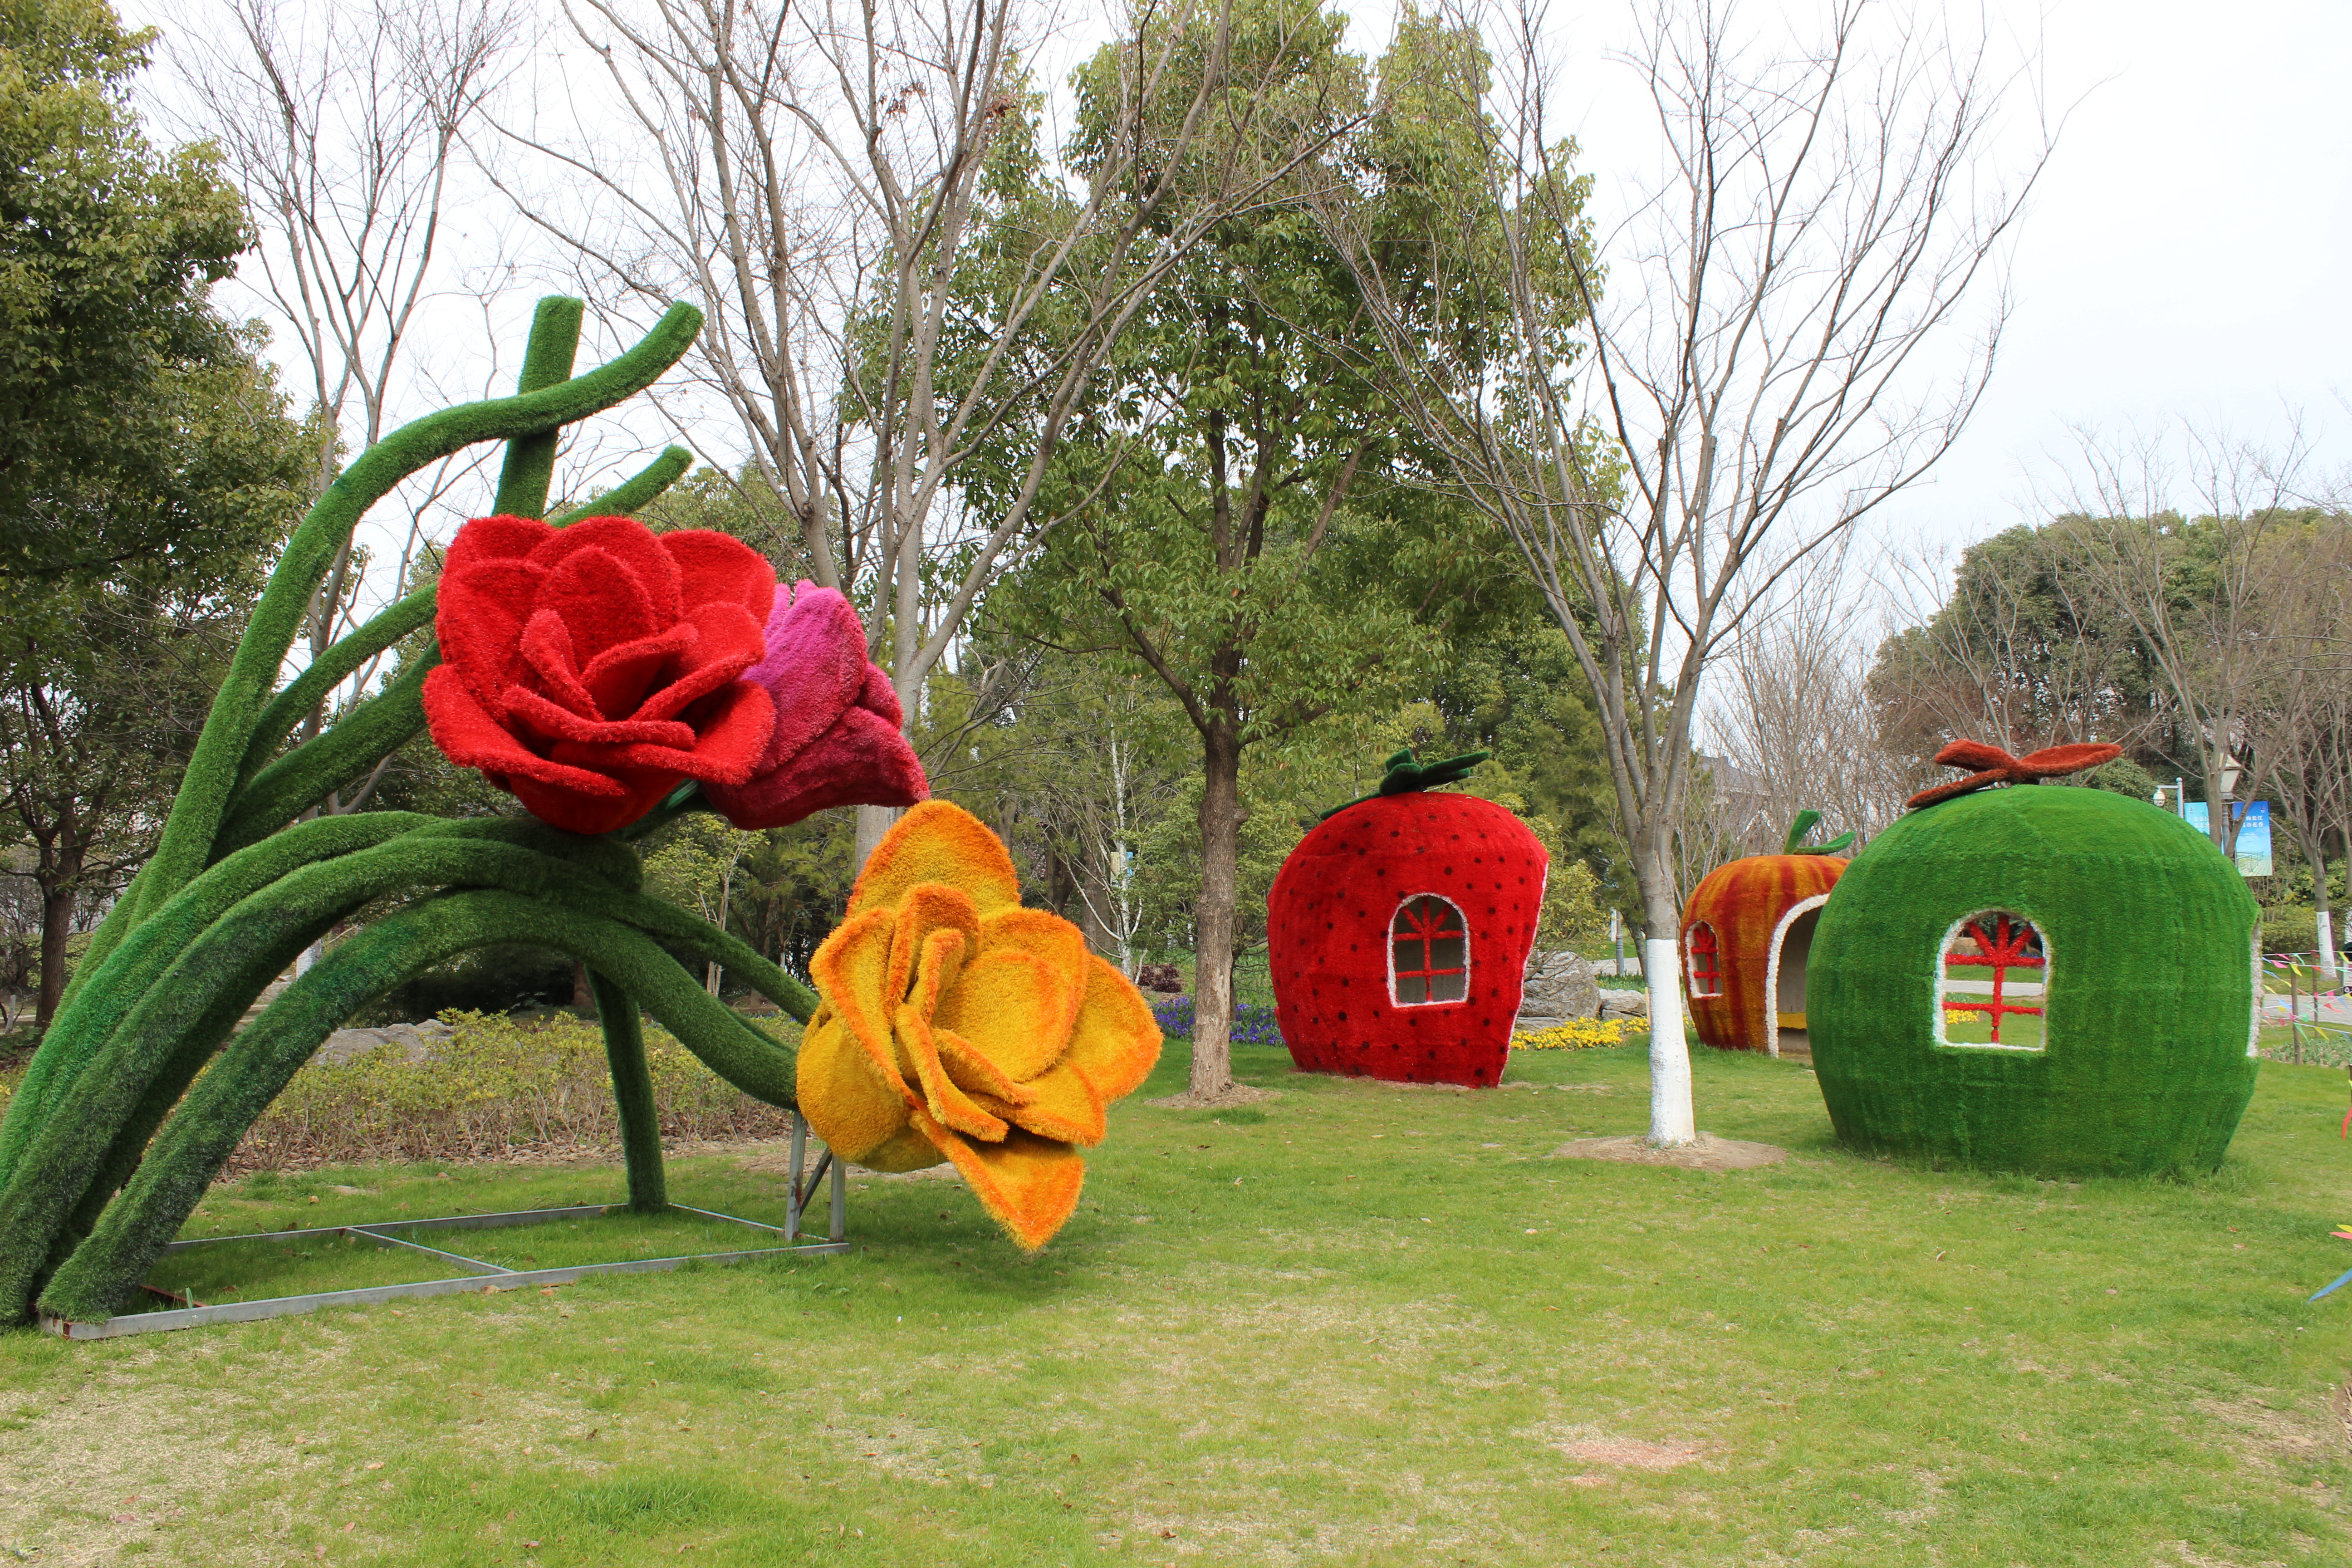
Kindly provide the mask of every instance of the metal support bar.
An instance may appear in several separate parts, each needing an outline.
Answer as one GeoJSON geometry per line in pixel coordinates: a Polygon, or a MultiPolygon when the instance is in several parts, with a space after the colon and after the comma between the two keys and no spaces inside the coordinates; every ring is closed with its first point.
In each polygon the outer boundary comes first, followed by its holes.
{"type": "Polygon", "coordinates": [[[386,1233],[394,1230],[426,1231],[494,1228],[630,1213],[625,1206],[590,1205],[420,1219],[179,1240],[165,1246],[164,1256],[228,1242],[262,1241],[274,1243],[352,1236],[436,1258],[469,1272],[456,1278],[119,1315],[98,1322],[77,1322],[42,1312],[40,1327],[68,1339],[89,1340],[307,1313],[327,1307],[374,1305],[394,1300],[568,1284],[596,1276],[667,1271],[689,1262],[721,1265],[762,1258],[836,1255],[846,1252],[843,1171],[828,1152],[797,1194],[808,1195],[829,1163],[834,1173],[832,1239],[825,1241],[793,1242],[800,1201],[795,1197],[786,1228],[684,1205],[671,1205],[668,1211],[735,1225],[768,1237],[782,1236],[786,1245],[522,1271],[440,1250],[386,1233]]]}
{"type": "Polygon", "coordinates": [[[789,1161],[790,1181],[784,1233],[788,1241],[797,1237],[804,1220],[808,1200],[814,1195],[820,1182],[831,1172],[830,1239],[837,1243],[845,1238],[845,1168],[827,1147],[814,1167],[803,1173],[803,1168],[807,1144],[807,1124],[797,1110],[790,1113],[791,1138],[789,1161]]]}

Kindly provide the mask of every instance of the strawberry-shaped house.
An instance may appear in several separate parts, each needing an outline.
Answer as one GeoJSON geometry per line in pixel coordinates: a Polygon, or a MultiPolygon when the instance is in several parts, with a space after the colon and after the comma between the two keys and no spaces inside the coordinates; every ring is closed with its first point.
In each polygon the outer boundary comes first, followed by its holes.
{"type": "Polygon", "coordinates": [[[1810,810],[1798,814],[1780,855],[1748,857],[1722,865],[1699,882],[1681,912],[1680,937],[1684,984],[1692,1020],[1701,1041],[1717,1048],[1757,1050],[1778,1057],[1780,1029],[1806,1029],[1806,967],[1815,924],[1847,861],[1837,854],[1854,836],[1850,832],[1825,845],[1808,847],[1802,843],[1821,816],[1810,810]]]}
{"type": "Polygon", "coordinates": [[[1329,812],[1294,849],[1276,876],[1268,899],[1269,956],[1280,1029],[1299,1069],[1414,1082],[1492,1087],[1501,1076],[1542,903],[1549,860],[1539,840],[1507,808],[1472,795],[1433,792],[1432,786],[1457,781],[1486,755],[1481,752],[1422,766],[1408,749],[1391,756],[1378,794],[1329,812]]]}

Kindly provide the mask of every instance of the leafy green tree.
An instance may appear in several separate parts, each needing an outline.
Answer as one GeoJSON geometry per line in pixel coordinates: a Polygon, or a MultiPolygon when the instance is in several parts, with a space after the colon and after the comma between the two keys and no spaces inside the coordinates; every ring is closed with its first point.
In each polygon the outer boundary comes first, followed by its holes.
{"type": "Polygon", "coordinates": [[[236,363],[162,370],[147,395],[172,417],[171,442],[154,458],[170,466],[178,506],[169,555],[119,564],[104,575],[66,573],[45,582],[0,577],[0,837],[28,847],[43,908],[37,1020],[46,1026],[63,991],[68,936],[144,861],[268,564],[304,504],[304,431],[286,415],[268,371],[249,357],[236,363]]]}
{"type": "Polygon", "coordinates": [[[274,526],[268,515],[229,518],[223,487],[187,459],[184,412],[207,378],[247,374],[251,350],[205,303],[206,285],[227,276],[248,237],[238,195],[218,178],[216,153],[204,145],[163,153],[147,142],[127,101],[131,77],[145,64],[152,33],[127,31],[104,0],[0,0],[0,579],[104,575],[143,562],[180,571],[222,525],[274,526]]]}
{"type": "MultiPolygon", "coordinates": [[[[1103,370],[1098,398],[1056,470],[1061,521],[1009,600],[1008,617],[1036,639],[1065,649],[1110,651],[1163,683],[1200,744],[1198,897],[1192,911],[1196,1005],[1191,1094],[1205,1100],[1230,1093],[1231,960],[1262,889],[1243,883],[1244,848],[1297,838],[1287,821],[1253,823],[1243,788],[1245,752],[1312,748],[1318,725],[1391,710],[1434,664],[1444,637],[1502,577],[1495,539],[1469,516],[1412,483],[1412,458],[1359,367],[1373,351],[1349,272],[1317,223],[1318,210],[1388,200],[1357,145],[1381,133],[1365,60],[1342,49],[1345,19],[1304,0],[1250,0],[1231,9],[1231,47],[1254,87],[1249,100],[1198,153],[1213,168],[1279,167],[1256,207],[1216,221],[1150,296],[1103,370]],[[1301,144],[1321,152],[1281,164],[1301,144]]],[[[1083,167],[1114,122],[1117,47],[1079,73],[1076,160],[1083,167]]],[[[1412,33],[1382,63],[1383,74],[1410,75],[1431,35],[1412,33]]],[[[1196,174],[1180,165],[1159,176],[1180,186],[1196,174]]],[[[1206,37],[1178,58],[1206,58],[1206,37]]]]}

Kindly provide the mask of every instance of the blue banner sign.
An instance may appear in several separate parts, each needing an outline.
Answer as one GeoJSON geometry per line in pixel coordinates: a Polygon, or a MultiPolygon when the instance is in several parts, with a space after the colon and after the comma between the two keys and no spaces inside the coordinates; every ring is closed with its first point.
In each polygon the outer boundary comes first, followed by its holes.
{"type": "MultiPolygon", "coordinates": [[[[2245,805],[2236,843],[2235,859],[2242,875],[2250,878],[2273,876],[2274,871],[2269,803],[2263,800],[2245,805]]],[[[2201,834],[2208,834],[2210,817],[2207,803],[2200,801],[2183,801],[2180,815],[2201,834]]]]}

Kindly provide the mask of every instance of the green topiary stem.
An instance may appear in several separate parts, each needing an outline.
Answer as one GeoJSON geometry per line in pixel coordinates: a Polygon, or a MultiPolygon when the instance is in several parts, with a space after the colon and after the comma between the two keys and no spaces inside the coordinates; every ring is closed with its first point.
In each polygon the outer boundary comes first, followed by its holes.
{"type": "MultiPolygon", "coordinates": [[[[36,1261],[45,1257],[70,1213],[101,1205],[116,1182],[135,1166],[155,1124],[201,1070],[249,999],[338,921],[385,895],[454,884],[499,887],[594,907],[624,895],[617,881],[522,845],[483,840],[506,823],[439,824],[332,861],[304,867],[250,895],[188,943],[55,1105],[0,1199],[0,1322],[19,1318],[32,1289],[36,1261]]],[[[576,858],[627,867],[621,882],[635,870],[635,857],[623,847],[530,825],[521,834],[576,858]]]]}
{"type": "Polygon", "coordinates": [[[241,1137],[331,1029],[351,1013],[407,975],[477,947],[522,942],[564,951],[644,1003],[666,1027],[730,1080],[770,1103],[790,1106],[794,1054],[768,1041],[764,1059],[751,1059],[754,1034],[646,936],[618,922],[570,907],[502,891],[467,891],[413,905],[367,927],[314,965],[222,1053],[159,1134],[130,1185],[55,1275],[40,1299],[43,1310],[84,1322],[112,1315],[182,1226],[241,1137]]]}
{"type": "Polygon", "coordinates": [[[338,478],[296,531],[258,603],[212,707],[147,875],[142,878],[136,919],[177,893],[213,858],[213,846],[261,710],[316,590],[365,510],[403,479],[437,459],[480,441],[541,434],[613,405],[648,384],[685,353],[703,320],[698,310],[679,303],[638,345],[600,369],[538,392],[449,409],[411,423],[369,449],[338,478]]]}
{"type": "Polygon", "coordinates": [[[548,521],[561,528],[592,516],[629,516],[666,491],[691,465],[692,454],[684,447],[671,445],[638,473],[616,488],[548,521]]]}
{"type": "Polygon", "coordinates": [[[103,959],[85,958],[81,972],[96,983],[59,1010],[0,1122],[0,1190],[5,1189],[31,1137],[47,1117],[55,1098],[68,1089],[187,944],[236,904],[296,869],[366,848],[412,830],[439,826],[437,819],[404,813],[382,813],[304,823],[212,868],[103,959]]]}
{"type": "Polygon", "coordinates": [[[813,991],[734,935],[660,900],[640,893],[615,900],[603,911],[646,931],[660,940],[686,946],[705,962],[717,963],[804,1025],[813,1015],[820,1000],[813,991]]]}
{"type": "Polygon", "coordinates": [[[234,799],[218,831],[212,853],[215,859],[264,839],[334,791],[359,781],[382,759],[425,728],[421,691],[426,675],[439,662],[436,643],[405,668],[389,688],[356,705],[326,731],[267,764],[234,799]]]}
{"type": "Polygon", "coordinates": [[[667,1207],[658,1116],[637,1005],[622,988],[602,975],[592,975],[592,987],[601,1020],[619,1121],[631,1210],[642,1214],[658,1214],[667,1207]]]}
{"type": "Polygon", "coordinates": [[[241,764],[237,787],[241,791],[271,759],[271,753],[308,712],[347,676],[417,628],[433,623],[437,595],[436,587],[426,587],[406,596],[326,650],[293,681],[274,697],[255,721],[252,741],[241,764]]]}
{"type": "MultiPolygon", "coordinates": [[[[560,384],[572,375],[585,305],[578,299],[552,296],[541,300],[536,310],[517,387],[524,395],[560,384]]],[[[545,431],[509,439],[494,504],[496,514],[532,518],[544,516],[561,430],[552,426],[545,431]]]]}

